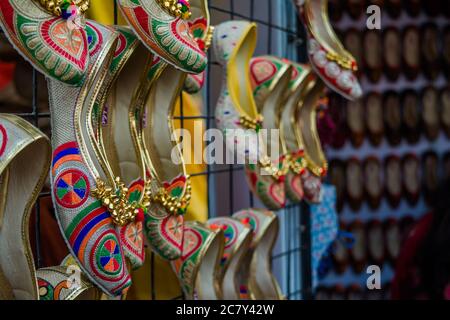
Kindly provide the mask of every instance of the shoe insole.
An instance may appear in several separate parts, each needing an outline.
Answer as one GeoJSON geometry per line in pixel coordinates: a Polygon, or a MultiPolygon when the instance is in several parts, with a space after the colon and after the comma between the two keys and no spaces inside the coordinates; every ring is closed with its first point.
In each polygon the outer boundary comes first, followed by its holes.
{"type": "Polygon", "coordinates": [[[6,192],[5,203],[0,205],[4,208],[3,214],[2,225],[0,229],[0,264],[4,276],[10,283],[14,297],[19,300],[38,300],[38,292],[35,274],[35,270],[33,258],[29,240],[29,234],[28,225],[30,212],[35,199],[37,190],[36,187],[42,178],[40,175],[47,159],[45,150],[49,152],[47,143],[44,139],[40,139],[33,142],[17,154],[8,166],[9,179],[5,179],[8,175],[2,175],[3,184],[2,189],[6,192]],[[29,160],[33,157],[33,161],[29,160]]]}
{"type": "Polygon", "coordinates": [[[151,89],[147,103],[146,118],[144,129],[144,142],[147,149],[154,170],[160,182],[169,182],[180,175],[185,173],[182,165],[175,163],[182,158],[181,150],[176,146],[174,131],[173,114],[176,101],[180,98],[181,89],[187,75],[171,66],[167,66],[161,74],[159,78],[154,84],[151,89]]]}
{"type": "Polygon", "coordinates": [[[324,86],[322,81],[318,80],[317,81],[314,86],[305,97],[302,106],[300,107],[298,119],[299,123],[298,127],[300,130],[300,136],[302,143],[304,146],[305,155],[311,159],[315,166],[322,167],[326,164],[325,157],[322,149],[320,140],[317,129],[317,103],[323,93],[324,86]]]}
{"type": "Polygon", "coordinates": [[[249,66],[250,60],[254,52],[256,44],[256,27],[252,25],[241,39],[234,50],[228,64],[227,71],[228,72],[227,76],[228,88],[232,99],[235,106],[242,115],[246,115],[255,120],[258,114],[256,104],[253,97],[251,86],[250,76],[248,72],[241,72],[244,70],[249,70],[249,66]]]}

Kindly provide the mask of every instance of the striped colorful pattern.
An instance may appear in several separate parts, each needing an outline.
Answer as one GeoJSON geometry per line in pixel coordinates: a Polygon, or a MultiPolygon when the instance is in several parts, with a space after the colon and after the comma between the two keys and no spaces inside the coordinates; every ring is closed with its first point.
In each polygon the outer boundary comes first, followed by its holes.
{"type": "Polygon", "coordinates": [[[66,236],[74,252],[83,264],[84,261],[86,246],[94,233],[100,229],[104,225],[111,224],[112,222],[110,215],[106,208],[102,206],[100,201],[96,201],[80,212],[65,231],[66,236]]]}
{"type": "Polygon", "coordinates": [[[53,154],[52,167],[52,173],[54,174],[61,165],[69,161],[83,162],[82,161],[82,160],[78,146],[76,142],[68,142],[56,148],[53,154]]]}

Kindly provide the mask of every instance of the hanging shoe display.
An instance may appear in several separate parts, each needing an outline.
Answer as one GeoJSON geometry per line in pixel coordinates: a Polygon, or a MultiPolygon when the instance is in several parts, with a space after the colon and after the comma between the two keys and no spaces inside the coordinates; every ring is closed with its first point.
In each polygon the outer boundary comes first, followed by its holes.
{"type": "MultiPolygon", "coordinates": [[[[261,130],[264,120],[258,109],[252,93],[250,72],[240,74],[241,70],[250,70],[250,59],[255,49],[256,43],[256,24],[244,21],[229,21],[218,25],[214,34],[213,46],[218,62],[224,69],[225,74],[221,93],[216,108],[216,120],[217,126],[224,134],[227,151],[237,156],[238,160],[254,166],[258,168],[256,175],[251,175],[250,186],[256,185],[254,180],[258,180],[258,175],[270,177],[277,180],[282,176],[277,159],[276,163],[269,157],[261,130]]],[[[275,203],[266,203],[279,208],[284,206],[285,198],[283,185],[272,183],[269,188],[275,188],[271,190],[255,192],[259,195],[270,194],[266,202],[271,202],[276,199],[275,203]]],[[[262,183],[260,187],[267,187],[268,183],[262,183]]]]}

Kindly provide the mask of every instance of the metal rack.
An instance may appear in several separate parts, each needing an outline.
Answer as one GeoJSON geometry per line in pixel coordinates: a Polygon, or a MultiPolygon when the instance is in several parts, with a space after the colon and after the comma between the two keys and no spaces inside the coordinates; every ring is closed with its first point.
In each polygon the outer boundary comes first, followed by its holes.
{"type": "MultiPolygon", "coordinates": [[[[225,19],[242,19],[256,22],[260,28],[265,30],[259,38],[260,43],[265,43],[267,49],[260,50],[259,54],[275,54],[273,50],[275,38],[282,39],[292,47],[288,55],[287,48],[281,48],[279,55],[304,63],[307,55],[303,40],[304,30],[295,13],[295,9],[291,0],[215,0],[210,0],[210,11],[213,23],[217,23],[215,18],[218,14],[225,19]],[[284,15],[290,15],[293,20],[292,26],[288,26],[286,20],[272,15],[280,8],[285,8],[284,15]],[[263,18],[258,15],[262,8],[268,9],[263,18]],[[241,12],[238,8],[244,5],[248,6],[247,12],[241,12]]],[[[289,205],[279,213],[281,225],[280,239],[282,243],[272,259],[273,263],[282,266],[277,268],[278,279],[283,287],[285,296],[289,299],[312,299],[311,262],[311,245],[309,207],[306,203],[289,205]],[[290,240],[294,238],[299,240],[294,243],[290,240]]],[[[222,203],[228,203],[228,213],[248,207],[261,206],[249,190],[245,183],[240,184],[238,180],[243,176],[243,166],[230,165],[226,167],[207,166],[206,171],[190,175],[194,178],[199,177],[205,177],[208,184],[208,192],[207,196],[209,217],[215,215],[214,207],[220,199],[222,203]],[[215,189],[219,182],[228,185],[227,195],[223,194],[218,195],[215,189]],[[240,198],[245,192],[249,195],[246,203],[240,198]]],[[[182,103],[180,103],[180,115],[177,119],[183,128],[187,121],[204,121],[207,129],[214,127],[214,107],[217,100],[211,89],[214,84],[211,75],[214,68],[219,68],[210,52],[206,87],[204,91],[205,109],[200,116],[185,116],[182,103]]],[[[31,112],[18,114],[39,127],[39,119],[51,117],[49,113],[39,112],[38,99],[37,72],[33,69],[32,84],[32,91],[33,95],[31,112]]],[[[35,227],[36,261],[37,267],[41,266],[41,252],[46,248],[41,246],[41,213],[38,200],[35,210],[35,227]]],[[[149,257],[151,264],[151,296],[153,300],[156,296],[154,265],[155,258],[153,254],[149,257]]],[[[118,10],[114,0],[109,0],[114,2],[114,21],[118,22],[118,10]]],[[[39,194],[39,199],[50,196],[49,192],[39,194]]],[[[180,296],[172,299],[181,299],[184,297],[180,296]]]]}

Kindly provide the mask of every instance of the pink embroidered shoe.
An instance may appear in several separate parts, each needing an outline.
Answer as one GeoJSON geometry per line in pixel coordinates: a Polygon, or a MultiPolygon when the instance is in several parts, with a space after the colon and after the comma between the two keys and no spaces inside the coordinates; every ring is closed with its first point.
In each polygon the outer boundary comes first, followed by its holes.
{"type": "MultiPolygon", "coordinates": [[[[285,98],[285,92],[290,82],[292,71],[290,64],[284,62],[278,58],[271,56],[254,57],[250,63],[250,74],[253,93],[258,110],[263,116],[262,128],[268,130],[278,130],[279,126],[279,117],[281,108],[285,98]]],[[[276,175],[261,175],[262,169],[259,165],[247,165],[245,170],[249,184],[252,190],[264,204],[268,208],[272,210],[278,210],[284,207],[286,203],[285,190],[285,178],[289,168],[288,158],[282,152],[281,147],[281,142],[278,135],[272,137],[269,132],[267,148],[272,152],[278,154],[279,160],[273,162],[277,169],[276,175]]]]}
{"type": "Polygon", "coordinates": [[[238,220],[245,225],[251,228],[253,235],[250,247],[243,260],[240,279],[241,288],[246,291],[248,298],[255,300],[281,300],[285,299],[281,292],[278,282],[272,272],[272,251],[277,240],[279,229],[279,224],[277,216],[272,212],[264,210],[254,209],[248,209],[237,212],[233,214],[233,218],[238,220]]]}
{"type": "Polygon", "coordinates": [[[312,68],[329,87],[351,101],[362,97],[362,90],[356,75],[358,68],[355,58],[345,49],[335,33],[328,18],[328,0],[296,0],[300,15],[307,29],[308,45],[308,52],[312,68]]]}
{"type": "Polygon", "coordinates": [[[213,45],[217,60],[223,66],[225,74],[221,93],[216,108],[216,119],[217,127],[224,132],[226,146],[229,153],[237,156],[238,163],[247,164],[250,172],[249,179],[250,186],[259,195],[270,194],[269,198],[265,196],[260,197],[266,204],[279,208],[284,206],[285,198],[283,186],[279,184],[264,183],[261,188],[257,185],[257,181],[261,181],[262,177],[278,181],[281,175],[279,168],[278,158],[274,162],[268,155],[264,138],[261,132],[264,118],[259,114],[257,106],[253,96],[251,78],[248,72],[242,72],[242,70],[250,70],[250,60],[256,45],[256,24],[243,21],[230,21],[221,24],[215,28],[213,45]],[[271,190],[262,190],[269,185],[273,186],[271,190]]]}
{"type": "Polygon", "coordinates": [[[298,202],[304,199],[310,202],[315,203],[319,202],[321,186],[321,178],[311,174],[305,155],[305,146],[302,141],[299,126],[299,121],[298,106],[302,104],[304,98],[311,89],[316,80],[316,78],[308,66],[291,62],[294,68],[289,88],[286,94],[286,101],[282,110],[280,126],[282,145],[285,153],[289,155],[290,165],[290,169],[286,177],[286,188],[287,194],[291,201],[298,202]]]}
{"type": "MultiPolygon", "coordinates": [[[[214,30],[214,27],[210,25],[210,15],[207,0],[190,0],[192,14],[189,23],[190,30],[200,49],[207,52],[211,44],[214,30]]],[[[184,85],[184,89],[187,93],[192,94],[198,93],[204,86],[206,79],[206,71],[203,71],[198,74],[188,74],[184,85]]]]}
{"type": "Polygon", "coordinates": [[[206,53],[202,50],[194,39],[190,31],[188,20],[191,14],[189,0],[117,0],[118,5],[124,16],[139,38],[151,51],[176,68],[188,73],[200,73],[206,68],[207,62],[206,53]]]}
{"type": "Polygon", "coordinates": [[[207,223],[208,226],[214,230],[223,230],[225,238],[225,242],[224,253],[221,260],[220,265],[219,283],[222,299],[227,300],[239,300],[240,296],[240,290],[238,278],[242,265],[243,260],[246,253],[249,249],[252,239],[251,229],[240,222],[234,219],[228,217],[212,218],[207,223]]]}
{"type": "Polygon", "coordinates": [[[220,229],[213,230],[201,223],[197,222],[185,222],[184,229],[183,254],[179,259],[171,262],[172,268],[177,275],[184,293],[186,300],[221,300],[221,294],[218,281],[220,269],[220,262],[223,255],[225,241],[223,231],[220,229]]]}
{"type": "Polygon", "coordinates": [[[60,16],[51,14],[39,1],[25,0],[5,0],[0,2],[0,25],[11,42],[20,54],[46,76],[63,82],[70,85],[81,85],[87,73],[89,61],[88,42],[87,34],[83,27],[76,27],[75,23],[83,20],[82,8],[76,6],[80,20],[65,19],[60,16]]]}

